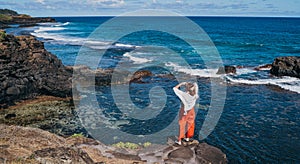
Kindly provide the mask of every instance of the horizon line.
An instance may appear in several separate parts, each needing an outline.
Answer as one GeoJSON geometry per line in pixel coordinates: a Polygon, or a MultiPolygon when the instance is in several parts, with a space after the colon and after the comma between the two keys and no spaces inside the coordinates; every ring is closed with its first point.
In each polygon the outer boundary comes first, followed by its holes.
{"type": "MultiPolygon", "coordinates": [[[[187,17],[233,17],[256,18],[300,18],[300,16],[294,16],[280,15],[276,16],[266,15],[180,15],[178,16],[187,17]]],[[[54,15],[52,16],[32,16],[35,17],[121,17],[124,15],[54,15]]],[[[164,15],[156,15],[152,17],[158,17],[162,16],[167,17],[164,15]]],[[[140,17],[139,15],[135,16],[131,16],[134,17],[140,17]]],[[[142,15],[141,17],[146,17],[148,16],[142,15]]],[[[153,15],[149,15],[150,17],[153,15]]],[[[129,16],[124,16],[127,17],[129,16]]],[[[170,17],[172,17],[171,15],[170,17]]]]}

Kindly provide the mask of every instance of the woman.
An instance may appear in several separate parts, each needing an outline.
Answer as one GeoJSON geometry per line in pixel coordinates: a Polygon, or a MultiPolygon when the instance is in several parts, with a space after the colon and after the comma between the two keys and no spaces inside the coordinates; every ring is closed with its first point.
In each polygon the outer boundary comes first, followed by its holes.
{"type": "Polygon", "coordinates": [[[178,144],[181,145],[181,140],[185,138],[185,141],[189,141],[194,135],[195,121],[195,105],[198,98],[199,98],[198,93],[198,87],[197,83],[183,82],[173,88],[174,91],[176,95],[180,98],[181,102],[181,108],[179,114],[179,132],[178,141],[174,141],[178,144]],[[181,86],[185,86],[185,92],[181,91],[180,88],[181,86]],[[187,129],[187,133],[185,133],[186,131],[186,127],[187,129]]]}

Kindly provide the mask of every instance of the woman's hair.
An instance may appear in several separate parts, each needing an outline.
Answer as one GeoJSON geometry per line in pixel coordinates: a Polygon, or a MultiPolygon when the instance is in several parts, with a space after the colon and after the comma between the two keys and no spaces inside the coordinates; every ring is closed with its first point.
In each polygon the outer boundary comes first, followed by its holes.
{"type": "Polygon", "coordinates": [[[196,94],[195,87],[193,83],[188,82],[187,84],[186,82],[186,86],[185,86],[188,93],[192,96],[194,96],[196,94]]]}

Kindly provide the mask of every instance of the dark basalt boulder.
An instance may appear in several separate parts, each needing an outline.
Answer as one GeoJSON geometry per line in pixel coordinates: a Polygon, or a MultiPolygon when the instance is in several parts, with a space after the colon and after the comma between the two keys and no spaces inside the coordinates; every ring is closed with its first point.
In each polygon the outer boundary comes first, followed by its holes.
{"type": "Polygon", "coordinates": [[[300,78],[300,57],[294,56],[288,56],[286,57],[277,57],[272,64],[272,68],[270,71],[270,73],[276,76],[288,76],[300,78]]]}
{"type": "Polygon", "coordinates": [[[236,72],[236,67],[232,66],[223,66],[225,67],[220,67],[217,72],[216,74],[231,74],[229,73],[235,74],[236,72]]]}
{"type": "Polygon", "coordinates": [[[226,158],[226,155],[219,149],[215,147],[211,146],[206,143],[199,143],[195,148],[196,159],[197,163],[215,163],[224,164],[228,162],[226,158]]]}
{"type": "Polygon", "coordinates": [[[72,74],[55,55],[53,55],[44,49],[44,44],[31,36],[18,36],[8,35],[2,32],[3,35],[0,41],[0,104],[0,108],[4,103],[4,106],[19,100],[24,99],[32,98],[38,95],[49,95],[61,97],[71,96],[71,80],[72,74]]]}

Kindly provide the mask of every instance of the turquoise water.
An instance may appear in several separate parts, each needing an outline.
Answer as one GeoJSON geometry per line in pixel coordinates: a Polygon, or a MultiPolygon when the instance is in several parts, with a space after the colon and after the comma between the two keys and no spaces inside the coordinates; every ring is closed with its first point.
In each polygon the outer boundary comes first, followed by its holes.
{"type": "MultiPolygon", "coordinates": [[[[217,126],[205,141],[219,148],[226,153],[230,163],[299,163],[300,142],[300,80],[296,78],[286,77],[279,78],[271,76],[267,70],[257,71],[253,70],[255,67],[273,62],[274,58],[280,56],[300,56],[300,18],[250,18],[228,17],[190,17],[190,19],[202,27],[207,33],[216,46],[225,65],[239,65],[244,67],[237,70],[237,74],[220,77],[227,86],[227,95],[223,112],[217,126]]],[[[177,72],[197,76],[200,92],[200,104],[207,107],[210,103],[211,93],[211,85],[208,78],[217,70],[206,70],[202,60],[195,57],[195,52],[179,39],[171,35],[161,32],[148,30],[131,34],[119,40],[105,55],[99,67],[112,68],[119,62],[121,58],[132,66],[155,61],[155,54],[159,53],[168,68],[177,72]],[[190,64],[194,71],[189,73],[184,67],[173,62],[169,58],[170,52],[154,49],[159,46],[171,47],[182,54],[190,64]],[[155,53],[151,53],[150,49],[155,53]]],[[[161,125],[168,125],[176,116],[180,105],[172,90],[173,86],[177,84],[176,80],[156,78],[158,79],[145,79],[146,84],[130,84],[130,91],[131,100],[137,106],[144,109],[149,103],[149,90],[155,86],[162,86],[168,96],[166,106],[156,119],[143,121],[124,116],[115,105],[109,87],[98,87],[96,91],[102,94],[97,96],[100,107],[104,109],[104,115],[113,120],[126,120],[129,124],[122,124],[118,127],[126,132],[138,135],[145,135],[156,132],[163,128],[161,125]]],[[[83,44],[88,41],[87,37],[102,23],[112,18],[109,17],[56,17],[58,23],[44,24],[31,28],[16,28],[7,30],[14,33],[30,33],[45,42],[46,49],[56,55],[67,65],[74,65],[77,54],[83,44]]],[[[112,41],[101,39],[90,45],[86,48],[97,50],[105,49],[112,41]]],[[[198,110],[196,124],[196,132],[199,131],[208,110],[198,110]]],[[[159,68],[151,67],[152,71],[159,73],[168,71],[159,68]]],[[[93,56],[87,55],[87,60],[93,60],[93,56]]],[[[119,30],[116,26],[113,30],[119,30]]]]}

